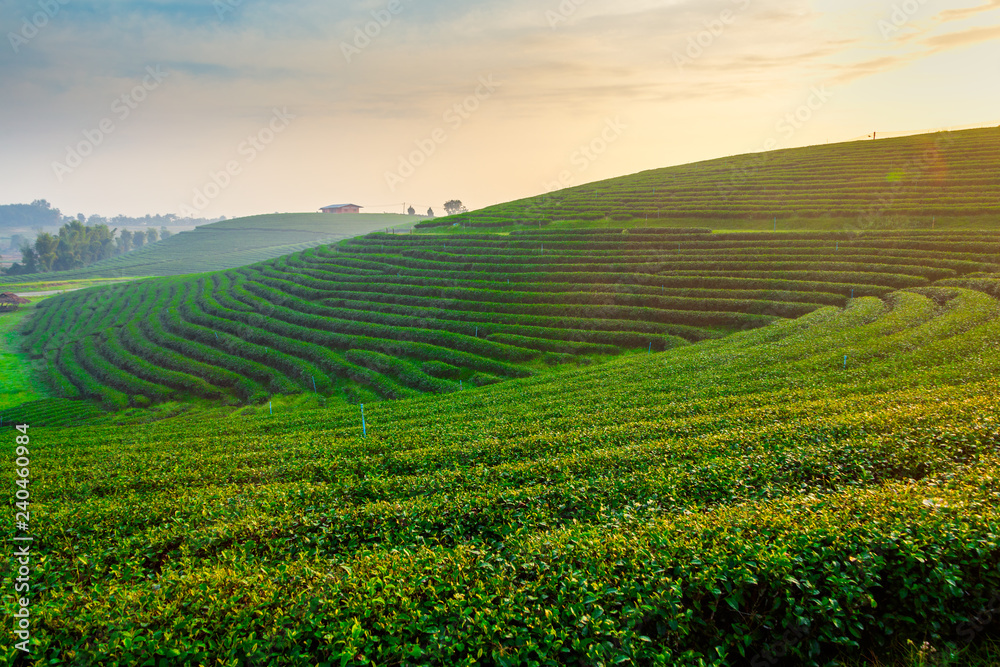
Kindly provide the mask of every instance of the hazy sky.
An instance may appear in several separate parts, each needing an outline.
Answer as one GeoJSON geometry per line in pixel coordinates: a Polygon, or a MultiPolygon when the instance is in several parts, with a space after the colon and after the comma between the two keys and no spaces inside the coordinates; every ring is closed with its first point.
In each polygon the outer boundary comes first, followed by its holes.
{"type": "Polygon", "coordinates": [[[503,0],[375,0],[360,2],[240,0],[0,0],[0,92],[0,204],[46,198],[66,214],[195,213],[203,217],[317,209],[331,203],[357,203],[376,211],[412,203],[422,212],[455,197],[474,208],[612,176],[744,152],[852,139],[876,130],[886,133],[1000,123],[1000,0],[503,0]]]}

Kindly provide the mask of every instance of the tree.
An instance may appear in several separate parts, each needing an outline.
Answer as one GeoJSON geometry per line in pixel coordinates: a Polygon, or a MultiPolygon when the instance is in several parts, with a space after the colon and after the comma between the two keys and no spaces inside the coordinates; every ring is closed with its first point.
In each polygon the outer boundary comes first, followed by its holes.
{"type": "Polygon", "coordinates": [[[431,218],[435,217],[435,215],[433,209],[429,207],[427,212],[427,216],[431,218]]]}
{"type": "Polygon", "coordinates": [[[173,235],[173,234],[166,226],[162,226],[160,232],[160,239],[165,240],[173,235]]]}
{"type": "Polygon", "coordinates": [[[459,213],[463,213],[467,212],[467,208],[464,206],[460,200],[450,200],[444,204],[445,211],[449,215],[454,215],[459,213]]]}
{"type": "Polygon", "coordinates": [[[159,239],[159,231],[155,228],[148,228],[145,233],[146,239],[146,243],[156,243],[159,239]]]}
{"type": "Polygon", "coordinates": [[[5,271],[5,275],[24,275],[38,272],[37,260],[35,251],[30,244],[26,243],[20,247],[22,255],[22,264],[15,263],[5,271]]]}
{"type": "MultiPolygon", "coordinates": [[[[35,264],[39,272],[46,272],[52,270],[58,256],[59,239],[51,234],[42,231],[37,237],[35,242],[34,253],[35,264]]],[[[23,250],[21,255],[25,256],[23,250]]]]}
{"type": "Polygon", "coordinates": [[[408,214],[411,215],[411,216],[416,214],[416,211],[413,206],[410,206],[408,209],[408,214]]]}
{"type": "Polygon", "coordinates": [[[123,254],[133,250],[133,233],[127,229],[123,229],[120,234],[117,241],[117,248],[118,254],[123,254]]]}

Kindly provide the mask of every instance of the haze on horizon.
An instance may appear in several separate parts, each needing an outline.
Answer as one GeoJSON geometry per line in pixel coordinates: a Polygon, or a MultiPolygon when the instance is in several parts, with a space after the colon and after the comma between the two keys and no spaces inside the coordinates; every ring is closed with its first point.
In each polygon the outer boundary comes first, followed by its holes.
{"type": "Polygon", "coordinates": [[[201,217],[312,210],[331,203],[358,203],[371,213],[412,204],[421,213],[455,197],[475,208],[613,176],[740,153],[862,138],[872,131],[891,133],[1000,124],[1000,89],[992,83],[1000,62],[1000,0],[789,0],[506,0],[377,0],[339,3],[250,0],[168,1],[11,0],[0,7],[0,85],[5,94],[0,111],[0,204],[45,198],[64,211],[102,214],[193,213],[201,217]]]}

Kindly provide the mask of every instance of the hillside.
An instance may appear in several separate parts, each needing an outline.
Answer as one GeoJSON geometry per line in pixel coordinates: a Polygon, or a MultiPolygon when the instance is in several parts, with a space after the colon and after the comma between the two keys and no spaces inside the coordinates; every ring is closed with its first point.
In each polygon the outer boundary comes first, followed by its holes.
{"type": "Polygon", "coordinates": [[[422,222],[421,227],[448,226],[457,222],[466,227],[503,227],[518,224],[627,225],[694,225],[722,229],[772,229],[776,218],[779,229],[857,229],[978,227],[996,229],[1000,222],[1000,127],[870,141],[823,145],[738,156],[661,169],[601,181],[482,209],[465,215],[422,222]]]}
{"type": "MultiPolygon", "coordinates": [[[[365,439],[357,406],[224,420],[176,419],[140,428],[106,426],[30,430],[36,570],[31,611],[35,658],[81,664],[185,664],[270,665],[515,664],[752,665],[797,664],[882,664],[933,649],[948,664],[997,664],[983,656],[996,629],[985,615],[1000,588],[1000,401],[1000,304],[990,295],[961,287],[919,287],[821,308],[801,318],[661,353],[631,357],[549,378],[523,379],[470,392],[367,406],[365,439]]],[[[997,281],[984,279],[957,284],[995,291],[997,281]]],[[[0,644],[6,657],[13,651],[9,632],[0,644]]]]}
{"type": "Polygon", "coordinates": [[[62,396],[95,399],[114,409],[180,400],[205,399],[214,402],[258,403],[272,395],[308,392],[352,402],[450,392],[602,360],[624,352],[658,352],[805,315],[828,306],[842,307],[863,296],[883,297],[900,288],[927,288],[938,281],[1000,270],[1000,232],[796,233],[708,233],[705,229],[584,231],[524,230],[506,236],[474,235],[454,236],[374,234],[225,272],[145,281],[71,293],[42,302],[26,329],[25,346],[43,366],[55,391],[62,396]]]}
{"type": "Polygon", "coordinates": [[[100,277],[134,277],[180,275],[237,267],[381,229],[411,226],[415,217],[393,214],[336,215],[304,213],[263,215],[228,220],[201,226],[123,255],[99,262],[83,269],[53,273],[0,278],[0,285],[46,280],[100,277]]]}

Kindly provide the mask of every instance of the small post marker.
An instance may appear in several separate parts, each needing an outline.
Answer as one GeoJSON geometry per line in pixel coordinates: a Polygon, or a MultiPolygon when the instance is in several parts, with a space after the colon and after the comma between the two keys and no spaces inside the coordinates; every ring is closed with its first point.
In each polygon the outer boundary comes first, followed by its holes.
{"type": "Polygon", "coordinates": [[[272,416],[273,414],[273,404],[270,400],[269,402],[269,412],[272,416]]]}
{"type": "Polygon", "coordinates": [[[479,338],[478,337],[478,326],[476,326],[475,331],[475,337],[479,338]]]}
{"type": "Polygon", "coordinates": [[[844,357],[844,367],[845,371],[847,369],[848,357],[846,354],[844,357]]]}
{"type": "Polygon", "coordinates": [[[852,288],[851,291],[851,297],[853,300],[854,296],[854,288],[852,288]]]}
{"type": "Polygon", "coordinates": [[[312,382],[314,390],[314,393],[318,393],[316,387],[315,379],[313,375],[312,380],[312,382]]]}
{"type": "Polygon", "coordinates": [[[651,341],[649,344],[648,350],[648,354],[651,354],[651,341]]]}
{"type": "Polygon", "coordinates": [[[218,334],[217,332],[213,332],[215,333],[215,336],[218,342],[219,339],[218,334]]]}
{"type": "Polygon", "coordinates": [[[366,436],[366,426],[364,412],[364,406],[365,405],[361,404],[361,416],[362,420],[363,438],[367,437],[366,436]]]}

